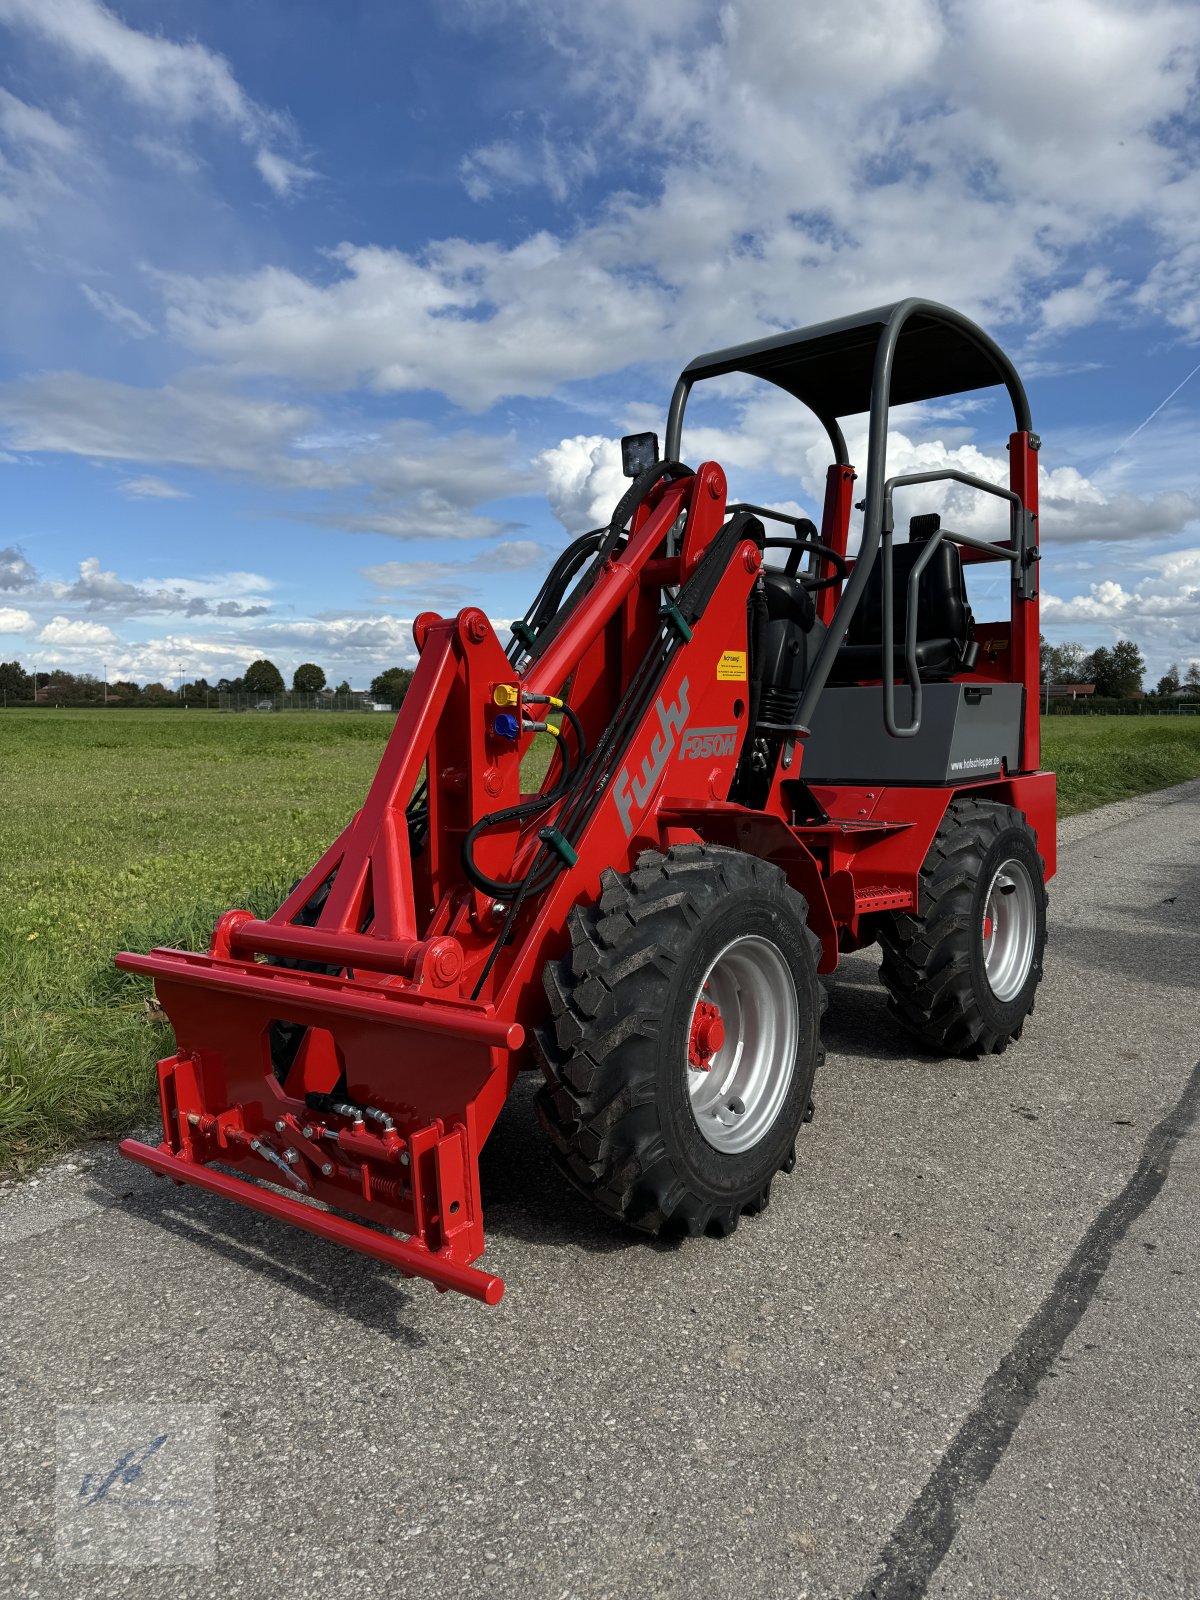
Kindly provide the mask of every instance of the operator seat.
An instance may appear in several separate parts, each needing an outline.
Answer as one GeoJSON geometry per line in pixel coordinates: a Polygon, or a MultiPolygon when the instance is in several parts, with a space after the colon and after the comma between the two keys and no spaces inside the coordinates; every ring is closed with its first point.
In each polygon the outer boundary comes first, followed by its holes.
{"type": "Polygon", "coordinates": [[[765,566],[760,570],[766,593],[768,622],[762,666],[762,698],[758,722],[759,727],[786,729],[796,726],[796,713],[803,687],[826,635],[826,628],[817,618],[814,596],[803,587],[800,577],[779,568],[765,566]]]}
{"type": "MultiPolygon", "coordinates": [[[[916,662],[922,681],[944,680],[972,668],[978,653],[973,615],[968,602],[960,549],[946,538],[936,548],[918,583],[917,607],[916,662]]],[[[831,684],[844,684],[879,678],[882,672],[882,556],[873,566],[828,679],[831,684]]],[[[914,565],[940,524],[940,515],[930,514],[911,518],[908,542],[893,546],[893,671],[903,675],[905,668],[904,645],[909,577],[914,565]]]]}

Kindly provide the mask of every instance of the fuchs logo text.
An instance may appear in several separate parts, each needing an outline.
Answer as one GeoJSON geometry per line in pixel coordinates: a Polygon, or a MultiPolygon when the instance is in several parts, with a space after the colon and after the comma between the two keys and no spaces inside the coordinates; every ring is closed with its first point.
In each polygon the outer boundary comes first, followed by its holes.
{"type": "Polygon", "coordinates": [[[734,754],[737,748],[738,730],[736,726],[713,728],[692,728],[687,730],[680,747],[679,760],[705,760],[734,754]]]}
{"type": "Polygon", "coordinates": [[[660,696],[654,706],[661,729],[653,736],[649,752],[642,762],[640,776],[631,780],[628,767],[623,767],[617,778],[614,792],[615,802],[627,838],[632,835],[635,817],[644,810],[656,784],[668,762],[686,722],[690,707],[688,698],[689,682],[686,678],[681,682],[677,701],[669,707],[660,696]]]}

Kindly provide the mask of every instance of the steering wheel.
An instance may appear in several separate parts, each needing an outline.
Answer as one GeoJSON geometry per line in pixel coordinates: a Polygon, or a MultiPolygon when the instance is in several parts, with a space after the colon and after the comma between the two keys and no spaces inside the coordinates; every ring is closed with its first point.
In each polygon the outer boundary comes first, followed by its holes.
{"type": "Polygon", "coordinates": [[[799,537],[794,538],[768,537],[763,540],[763,548],[786,548],[791,552],[783,569],[789,577],[797,577],[800,559],[806,554],[814,553],[833,566],[833,571],[826,576],[819,578],[808,575],[799,575],[802,588],[809,593],[816,593],[847,579],[850,569],[847,560],[834,549],[816,539],[799,537]]]}

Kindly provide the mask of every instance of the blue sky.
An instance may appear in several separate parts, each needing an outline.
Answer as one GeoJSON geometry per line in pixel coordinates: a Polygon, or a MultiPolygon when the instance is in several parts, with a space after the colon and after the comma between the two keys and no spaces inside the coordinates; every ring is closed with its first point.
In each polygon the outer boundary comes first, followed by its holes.
{"type": "MultiPolygon", "coordinates": [[[[1196,159],[1200,6],[1084,0],[813,0],[803,6],[694,0],[443,0],[437,3],[169,0],[0,0],[0,486],[0,657],[144,680],[234,674],[265,653],[287,673],[307,659],[361,687],[382,667],[412,660],[411,616],[481,602],[498,622],[519,614],[566,536],[603,521],[622,488],[615,442],[626,430],[661,426],[675,372],[697,352],[920,293],[976,315],[1025,371],[1043,447],[1044,630],[1053,640],[1137,638],[1156,674],[1200,653],[1200,179],[1196,159]]],[[[729,383],[692,403],[685,455],[721,459],[737,495],[816,509],[826,459],[813,425],[794,401],[758,386],[729,383]]],[[[1009,425],[1001,399],[985,395],[898,412],[890,448],[893,470],[953,462],[1000,477],[1009,425]]],[[[988,525],[980,508],[953,494],[939,502],[963,531],[988,525]]]]}

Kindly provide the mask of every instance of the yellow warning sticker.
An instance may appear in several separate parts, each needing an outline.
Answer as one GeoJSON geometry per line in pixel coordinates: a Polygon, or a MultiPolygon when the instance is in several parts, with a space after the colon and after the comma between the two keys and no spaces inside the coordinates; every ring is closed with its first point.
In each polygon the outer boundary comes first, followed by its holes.
{"type": "Polygon", "coordinates": [[[747,678],[747,652],[727,650],[722,653],[717,665],[717,680],[722,681],[733,681],[744,682],[747,678]]]}

